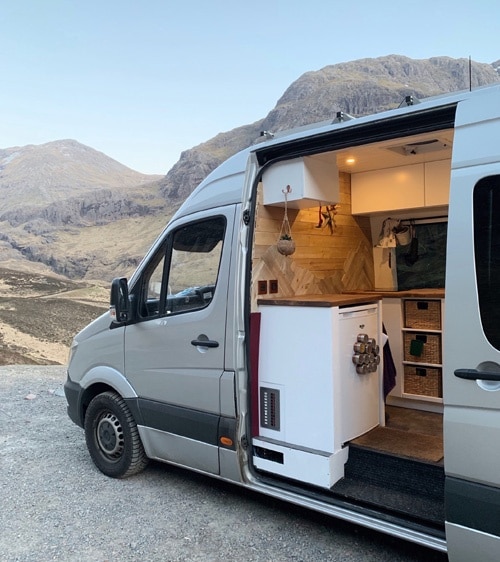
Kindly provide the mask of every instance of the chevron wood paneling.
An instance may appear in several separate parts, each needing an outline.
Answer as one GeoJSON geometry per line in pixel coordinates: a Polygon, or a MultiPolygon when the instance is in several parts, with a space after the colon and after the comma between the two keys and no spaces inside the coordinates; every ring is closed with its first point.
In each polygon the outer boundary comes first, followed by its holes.
{"type": "Polygon", "coordinates": [[[255,309],[257,294],[257,280],[277,280],[279,289],[277,296],[338,293],[354,290],[374,290],[374,278],[373,255],[369,217],[352,217],[350,199],[350,174],[340,173],[340,200],[335,217],[335,226],[332,233],[326,223],[319,227],[319,207],[302,210],[288,210],[288,215],[291,226],[292,236],[296,243],[296,250],[293,255],[285,257],[277,252],[276,245],[283,218],[284,209],[279,207],[264,207],[260,190],[254,237],[252,301],[255,309]]]}

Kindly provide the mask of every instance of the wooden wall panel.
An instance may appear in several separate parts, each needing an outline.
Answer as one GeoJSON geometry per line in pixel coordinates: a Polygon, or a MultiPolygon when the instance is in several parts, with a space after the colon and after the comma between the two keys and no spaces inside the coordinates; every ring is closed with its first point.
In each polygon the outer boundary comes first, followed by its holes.
{"type": "Polygon", "coordinates": [[[259,192],[259,199],[254,237],[252,301],[255,309],[257,294],[257,280],[277,280],[279,291],[276,296],[284,296],[312,294],[340,293],[355,290],[372,290],[374,286],[374,272],[371,234],[369,217],[353,217],[351,211],[350,174],[340,173],[340,201],[335,218],[335,226],[333,234],[325,223],[319,228],[319,207],[301,210],[287,210],[293,238],[296,244],[295,254],[285,257],[278,253],[276,245],[283,219],[284,209],[279,207],[263,207],[262,202],[262,191],[259,192]]]}

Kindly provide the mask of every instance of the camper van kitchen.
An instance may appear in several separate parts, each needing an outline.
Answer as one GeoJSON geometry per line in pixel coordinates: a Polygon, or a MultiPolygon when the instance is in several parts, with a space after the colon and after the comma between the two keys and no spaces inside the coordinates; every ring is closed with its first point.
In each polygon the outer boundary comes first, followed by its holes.
{"type": "Polygon", "coordinates": [[[139,472],[151,458],[190,468],[323,513],[448,553],[450,561],[497,560],[500,556],[500,454],[493,445],[500,437],[500,345],[498,284],[500,259],[500,86],[419,101],[410,97],[395,110],[357,119],[341,114],[332,121],[277,135],[236,154],[207,177],[178,210],[130,280],[117,277],[111,287],[111,315],[103,315],[74,337],[65,388],[70,418],[84,429],[90,455],[102,473],[119,479],[139,472]]]}

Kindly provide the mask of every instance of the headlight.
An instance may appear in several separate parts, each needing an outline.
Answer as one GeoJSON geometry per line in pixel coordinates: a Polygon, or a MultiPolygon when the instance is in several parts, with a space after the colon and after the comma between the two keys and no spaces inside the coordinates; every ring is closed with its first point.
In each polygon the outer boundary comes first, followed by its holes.
{"type": "Polygon", "coordinates": [[[74,357],[77,350],[78,344],[79,343],[75,340],[73,340],[69,350],[68,357],[68,363],[67,361],[68,366],[69,366],[74,357]]]}

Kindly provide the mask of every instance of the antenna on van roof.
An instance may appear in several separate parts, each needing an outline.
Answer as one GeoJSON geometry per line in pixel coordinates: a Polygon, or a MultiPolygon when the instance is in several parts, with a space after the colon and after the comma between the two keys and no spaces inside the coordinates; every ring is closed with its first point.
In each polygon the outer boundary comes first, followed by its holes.
{"type": "Polygon", "coordinates": [[[469,91],[472,91],[472,68],[471,61],[471,57],[469,54],[469,91]]]}

